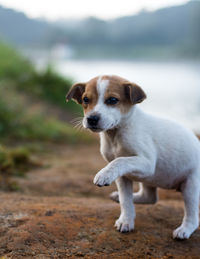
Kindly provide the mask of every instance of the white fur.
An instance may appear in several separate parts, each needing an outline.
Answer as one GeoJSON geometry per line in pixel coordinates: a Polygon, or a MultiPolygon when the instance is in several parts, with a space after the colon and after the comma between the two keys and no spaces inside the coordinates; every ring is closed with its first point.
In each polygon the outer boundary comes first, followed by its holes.
{"type": "Polygon", "coordinates": [[[193,133],[176,123],[168,120],[155,117],[142,111],[135,105],[131,108],[128,114],[121,114],[119,109],[107,106],[104,102],[103,98],[108,82],[104,82],[99,79],[98,83],[99,99],[97,104],[92,112],[96,112],[100,113],[102,122],[101,123],[102,131],[100,132],[101,148],[101,153],[105,159],[109,162],[108,165],[98,172],[94,179],[94,184],[101,186],[109,185],[115,180],[119,191],[111,195],[115,200],[119,200],[121,208],[121,214],[115,225],[120,232],[127,232],[133,230],[134,226],[135,211],[133,201],[136,203],[155,203],[157,199],[157,187],[168,189],[176,189],[182,192],[185,205],[185,211],[183,221],[180,227],[173,232],[173,238],[186,239],[199,227],[199,217],[200,179],[200,143],[193,133]],[[137,193],[132,194],[132,181],[141,182],[141,190],[137,193]]]}

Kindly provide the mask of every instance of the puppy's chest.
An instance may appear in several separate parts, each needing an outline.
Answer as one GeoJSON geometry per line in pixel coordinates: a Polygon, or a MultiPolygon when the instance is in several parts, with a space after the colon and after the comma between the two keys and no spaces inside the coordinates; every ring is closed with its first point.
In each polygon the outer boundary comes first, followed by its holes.
{"type": "Polygon", "coordinates": [[[130,145],[130,141],[128,144],[128,141],[123,135],[115,133],[117,134],[113,135],[106,135],[101,136],[102,140],[101,141],[101,151],[102,155],[107,159],[105,160],[111,161],[116,158],[118,157],[125,156],[134,156],[136,153],[134,149],[134,145],[130,145]]]}

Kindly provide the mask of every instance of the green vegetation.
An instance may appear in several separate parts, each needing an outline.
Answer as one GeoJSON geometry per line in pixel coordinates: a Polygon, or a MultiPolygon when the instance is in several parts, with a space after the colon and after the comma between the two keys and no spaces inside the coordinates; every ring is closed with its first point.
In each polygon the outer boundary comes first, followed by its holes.
{"type": "Polygon", "coordinates": [[[67,106],[66,104],[65,97],[68,90],[69,90],[73,83],[71,79],[62,77],[62,76],[55,72],[51,66],[48,66],[44,71],[36,72],[38,71],[33,71],[30,76],[29,78],[23,78],[17,82],[17,88],[35,96],[39,98],[47,101],[51,103],[55,104],[59,106],[63,109],[67,109],[71,112],[76,112],[77,114],[81,114],[81,110],[79,106],[73,102],[70,102],[67,106]]]}
{"type": "Polygon", "coordinates": [[[57,142],[69,144],[82,143],[89,143],[92,139],[87,133],[76,131],[72,126],[65,122],[60,120],[54,116],[50,116],[46,107],[52,107],[53,111],[54,106],[59,107],[60,111],[64,113],[68,113],[72,114],[78,111],[75,104],[67,105],[65,101],[65,95],[72,83],[70,79],[66,79],[57,74],[51,68],[47,68],[44,72],[37,72],[31,63],[19,54],[11,47],[0,42],[0,132],[0,140],[4,145],[20,143],[20,147],[14,149],[0,146],[0,189],[8,190],[17,189],[17,183],[11,180],[10,176],[20,176],[29,169],[32,165],[30,158],[33,151],[35,150],[31,149],[31,143],[40,141],[41,145],[45,142],[57,142]],[[26,142],[29,142],[29,151],[26,147],[26,142]]]}
{"type": "Polygon", "coordinates": [[[30,153],[28,149],[23,147],[19,148],[6,148],[2,146],[0,146],[0,189],[7,190],[15,190],[18,188],[17,183],[10,178],[12,176],[23,176],[26,171],[31,168],[36,166],[35,162],[31,159],[30,153]]]}
{"type": "Polygon", "coordinates": [[[34,67],[29,60],[26,59],[22,56],[12,47],[0,42],[0,84],[3,80],[5,81],[13,86],[15,86],[18,90],[23,91],[30,95],[34,95],[40,99],[55,104],[64,109],[69,110],[69,112],[75,112],[80,115],[81,111],[79,106],[73,102],[71,102],[66,106],[65,96],[68,90],[69,90],[73,83],[71,79],[65,78],[57,73],[49,66],[43,71],[37,71],[34,67]]]}
{"type": "Polygon", "coordinates": [[[29,140],[56,141],[64,141],[70,143],[75,143],[80,141],[89,140],[86,134],[75,131],[71,126],[65,123],[54,118],[50,118],[46,115],[41,113],[41,109],[39,109],[39,112],[32,110],[32,104],[28,101],[26,96],[21,95],[15,90],[7,86],[1,85],[0,90],[0,139],[7,137],[18,140],[18,139],[29,140]]]}
{"type": "Polygon", "coordinates": [[[0,139],[6,137],[18,139],[61,141],[66,141],[72,143],[87,139],[86,134],[79,133],[66,123],[44,114],[40,107],[36,113],[32,107],[36,104],[31,100],[31,96],[35,96],[39,100],[45,100],[51,103],[53,103],[71,113],[78,111],[75,104],[71,101],[71,105],[66,105],[65,98],[66,92],[71,87],[72,81],[62,77],[49,68],[44,72],[37,72],[31,63],[21,56],[12,48],[4,44],[0,44],[0,56],[2,57],[0,60],[0,117],[0,139]]]}
{"type": "Polygon", "coordinates": [[[33,72],[33,68],[30,62],[24,58],[10,46],[0,42],[0,79],[9,79],[15,81],[19,81],[30,77],[31,73],[33,72]]]}

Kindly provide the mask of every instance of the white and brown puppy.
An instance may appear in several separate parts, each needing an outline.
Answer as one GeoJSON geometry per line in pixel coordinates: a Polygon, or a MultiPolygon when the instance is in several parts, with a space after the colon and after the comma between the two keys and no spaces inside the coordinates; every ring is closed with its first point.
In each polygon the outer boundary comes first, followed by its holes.
{"type": "Polygon", "coordinates": [[[118,190],[111,195],[113,199],[120,202],[121,210],[121,214],[115,225],[119,231],[124,232],[132,231],[134,227],[135,212],[134,203],[155,203],[157,200],[157,187],[168,189],[176,189],[182,192],[185,205],[184,216],[182,224],[173,233],[173,238],[186,239],[199,227],[200,176],[200,143],[193,133],[176,123],[168,120],[155,117],[142,111],[137,104],[143,101],[146,97],[144,91],[137,85],[117,76],[101,76],[93,79],[86,83],[78,83],[73,86],[65,98],[68,100],[73,99],[83,106],[84,111],[83,126],[95,132],[100,132],[101,148],[101,153],[105,160],[109,162],[108,165],[98,172],[94,179],[94,184],[98,186],[108,186],[115,180],[118,190]],[[136,193],[132,193],[132,181],[141,182],[140,191],[136,193]]]}

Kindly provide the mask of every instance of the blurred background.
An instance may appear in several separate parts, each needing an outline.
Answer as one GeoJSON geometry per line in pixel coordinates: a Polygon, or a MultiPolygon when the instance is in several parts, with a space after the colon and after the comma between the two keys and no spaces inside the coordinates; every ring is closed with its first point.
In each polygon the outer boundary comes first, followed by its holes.
{"type": "MultiPolygon", "coordinates": [[[[0,151],[0,171],[16,175],[26,170],[34,163],[30,160],[30,154],[42,149],[46,143],[63,143],[67,145],[93,142],[94,137],[86,132],[75,130],[73,126],[79,123],[79,118],[82,114],[81,107],[73,102],[65,103],[65,95],[73,83],[79,81],[86,81],[97,75],[104,74],[116,74],[137,83],[146,91],[148,98],[142,105],[146,111],[176,120],[198,133],[200,130],[200,1],[176,0],[152,0],[134,1],[126,0],[117,4],[113,0],[108,3],[104,0],[99,3],[91,0],[67,2],[63,0],[51,1],[0,0],[0,137],[2,145],[0,151]]],[[[0,179],[4,186],[7,180],[0,179]]]]}
{"type": "MultiPolygon", "coordinates": [[[[111,258],[194,258],[199,258],[200,250],[200,231],[195,232],[190,241],[176,242],[171,239],[171,231],[180,224],[183,212],[183,205],[180,192],[159,190],[160,201],[155,205],[144,206],[136,205],[137,214],[136,231],[129,235],[120,235],[113,226],[119,212],[119,205],[109,200],[109,194],[117,189],[115,184],[104,188],[98,188],[93,183],[94,175],[107,164],[100,155],[98,136],[81,129],[82,108],[72,101],[66,103],[65,95],[74,82],[85,82],[95,76],[103,74],[116,74],[136,83],[144,89],[148,98],[140,105],[148,112],[170,118],[181,123],[200,135],[200,1],[178,0],[103,0],[99,1],[89,0],[75,0],[71,1],[61,0],[0,0],[0,202],[0,258],[111,258]]],[[[132,185],[135,192],[139,189],[136,182],[132,185]]]]}

